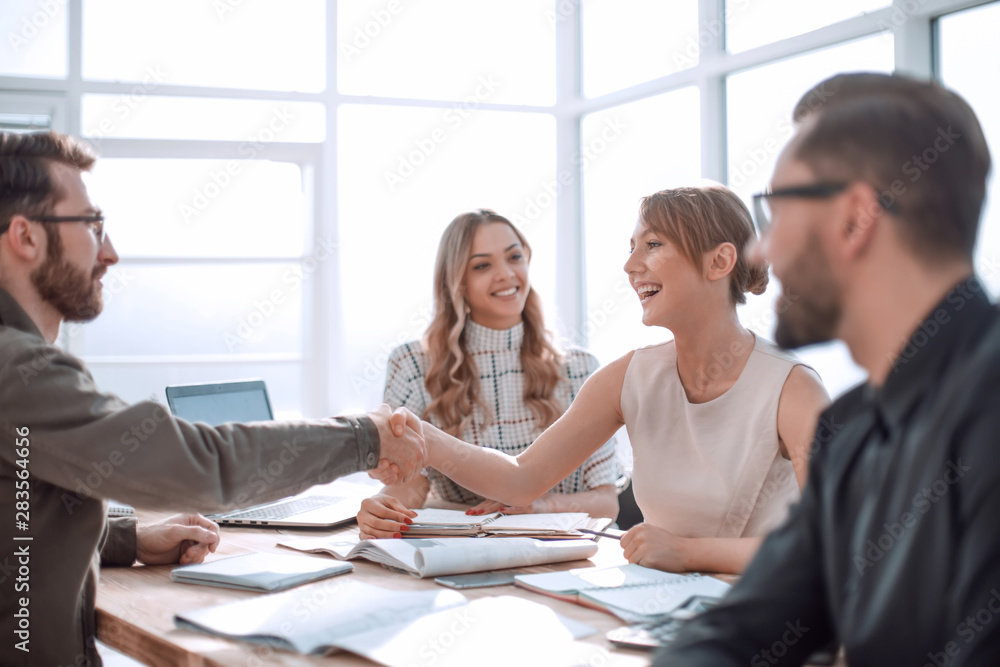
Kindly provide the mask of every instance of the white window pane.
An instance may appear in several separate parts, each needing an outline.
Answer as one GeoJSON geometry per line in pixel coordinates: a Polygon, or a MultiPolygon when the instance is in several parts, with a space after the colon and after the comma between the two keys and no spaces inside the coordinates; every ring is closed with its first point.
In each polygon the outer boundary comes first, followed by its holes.
{"type": "Polygon", "coordinates": [[[35,0],[4,0],[3,9],[0,13],[0,34],[3,38],[0,48],[0,75],[62,78],[67,76],[67,6],[65,2],[39,2],[35,0]]]}
{"type": "Polygon", "coordinates": [[[939,22],[940,72],[943,83],[963,96],[973,108],[982,126],[991,151],[993,163],[984,211],[981,221],[975,261],[977,273],[984,281],[994,298],[1000,297],[1000,185],[996,176],[1000,157],[1000,95],[995,85],[984,85],[984,73],[1000,72],[1000,51],[996,46],[996,36],[1000,29],[1000,2],[942,17],[939,22]]]}
{"type": "Polygon", "coordinates": [[[97,161],[92,172],[85,175],[90,197],[106,213],[108,233],[120,255],[127,257],[303,257],[312,228],[307,217],[302,174],[299,165],[262,160],[103,159],[97,161]]]}
{"type": "Polygon", "coordinates": [[[486,102],[542,105],[551,104],[555,98],[555,25],[554,0],[506,0],[502,3],[479,0],[437,0],[431,4],[402,0],[353,0],[338,3],[338,88],[346,94],[466,101],[470,106],[486,102]]]}
{"type": "MultiPolygon", "coordinates": [[[[891,34],[885,34],[854,41],[730,76],[727,81],[728,170],[730,187],[749,205],[752,193],[762,190],[769,183],[778,154],[793,133],[791,115],[795,104],[805,92],[821,81],[839,72],[860,70],[890,72],[893,68],[893,42],[891,34]]],[[[819,372],[829,392],[835,396],[865,378],[864,372],[854,364],[844,344],[832,343],[803,350],[798,354],[819,372]]],[[[772,341],[775,322],[774,303],[781,288],[773,276],[765,294],[758,296],[747,294],[747,304],[738,309],[744,326],[772,341]]]]}
{"type": "Polygon", "coordinates": [[[86,0],[83,9],[83,75],[85,79],[144,82],[152,71],[160,73],[168,84],[313,92],[322,91],[325,86],[325,9],[323,0],[296,0],[294,6],[285,3],[188,0],[165,2],[126,0],[86,0]]]}
{"type": "Polygon", "coordinates": [[[382,401],[386,356],[398,343],[420,338],[429,323],[434,261],[441,232],[457,214],[479,208],[491,208],[520,226],[534,251],[529,279],[545,305],[547,327],[555,329],[555,205],[548,193],[555,187],[554,122],[547,114],[472,111],[466,118],[438,109],[345,105],[339,111],[340,134],[338,138],[341,270],[343,288],[341,302],[346,366],[340,393],[348,407],[368,408],[382,401]]]}
{"type": "Polygon", "coordinates": [[[730,52],[735,53],[783,39],[806,33],[846,19],[879,9],[892,4],[887,0],[840,0],[836,2],[810,2],[806,11],[801,0],[726,0],[726,31],[727,47],[730,52]]]}
{"type": "Polygon", "coordinates": [[[591,0],[582,4],[582,24],[583,80],[584,92],[589,98],[667,75],[696,65],[699,58],[698,2],[664,2],[660,0],[591,0]]]}
{"type": "Polygon", "coordinates": [[[302,374],[301,364],[295,363],[267,363],[251,362],[235,364],[229,363],[188,363],[111,364],[98,362],[87,363],[99,389],[116,395],[129,403],[153,399],[167,406],[164,390],[166,386],[260,378],[266,382],[269,396],[276,419],[294,419],[303,417],[302,374]]]}
{"type": "Polygon", "coordinates": [[[584,196],[586,232],[587,315],[586,330],[589,348],[604,364],[637,347],[671,338],[665,329],[642,325],[642,308],[628,282],[623,266],[628,257],[629,241],[638,217],[639,204],[642,197],[667,188],[695,183],[700,177],[700,105],[698,89],[691,87],[588,115],[582,121],[584,196]]]}
{"type": "Polygon", "coordinates": [[[769,182],[777,156],[793,132],[791,116],[794,105],[805,92],[821,81],[839,72],[864,70],[890,73],[894,66],[892,34],[884,34],[850,42],[732,75],[727,80],[727,133],[729,186],[748,202],[751,194],[762,189],[769,182]]]}
{"type": "Polygon", "coordinates": [[[137,84],[129,93],[121,95],[84,95],[82,99],[82,134],[98,145],[103,138],[185,139],[241,142],[236,158],[252,158],[266,153],[268,144],[275,142],[322,142],[325,138],[325,108],[323,104],[291,101],[162,97],[149,95],[159,85],[152,74],[148,83],[137,84]]]}
{"type": "Polygon", "coordinates": [[[104,279],[105,311],[95,321],[82,325],[67,324],[65,334],[70,351],[80,356],[138,356],[265,354],[301,355],[303,287],[305,274],[298,263],[164,266],[130,265],[114,267],[104,279]]]}

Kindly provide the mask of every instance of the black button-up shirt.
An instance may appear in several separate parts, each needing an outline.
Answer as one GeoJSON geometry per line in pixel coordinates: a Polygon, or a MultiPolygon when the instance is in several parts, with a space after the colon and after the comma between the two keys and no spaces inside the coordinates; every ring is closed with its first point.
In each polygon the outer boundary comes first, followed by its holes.
{"type": "Polygon", "coordinates": [[[958,285],[937,305],[913,334],[880,389],[863,383],[840,398],[822,414],[810,465],[810,481],[785,524],[769,536],[739,582],[719,606],[689,623],[676,642],[657,657],[655,665],[798,665],[812,651],[835,639],[844,644],[851,667],[1000,665],[1000,314],[990,303],[974,276],[958,285]]]}

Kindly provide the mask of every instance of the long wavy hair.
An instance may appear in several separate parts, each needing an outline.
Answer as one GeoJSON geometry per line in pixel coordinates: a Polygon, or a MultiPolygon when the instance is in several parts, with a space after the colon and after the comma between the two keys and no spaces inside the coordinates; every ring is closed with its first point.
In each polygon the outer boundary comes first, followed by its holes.
{"type": "MultiPolygon", "coordinates": [[[[434,276],[434,316],[423,338],[423,346],[429,357],[429,367],[425,383],[432,400],[421,417],[428,419],[433,415],[442,429],[458,438],[472,421],[476,405],[480,406],[487,417],[485,426],[491,421],[490,409],[480,397],[479,372],[467,348],[465,327],[470,315],[465,296],[464,278],[476,230],[486,225],[499,222],[509,225],[521,244],[530,263],[531,248],[519,230],[507,219],[486,208],[458,215],[444,231],[437,254],[434,276]]],[[[521,350],[521,361],[524,374],[524,402],[535,415],[537,424],[543,429],[552,424],[566,409],[553,394],[562,378],[560,371],[563,357],[545,329],[541,301],[535,291],[529,291],[522,314],[524,332],[521,350]]]]}

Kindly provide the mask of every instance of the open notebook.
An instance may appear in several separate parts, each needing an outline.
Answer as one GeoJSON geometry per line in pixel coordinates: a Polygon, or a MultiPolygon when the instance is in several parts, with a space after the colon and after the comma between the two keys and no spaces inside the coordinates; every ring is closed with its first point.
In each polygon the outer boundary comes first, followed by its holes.
{"type": "Polygon", "coordinates": [[[387,568],[421,577],[430,577],[587,559],[596,554],[599,546],[591,540],[563,540],[545,541],[529,538],[513,537],[497,540],[467,537],[400,539],[375,539],[361,541],[335,536],[329,537],[285,539],[278,546],[310,553],[324,553],[343,560],[362,558],[381,564],[387,568]]]}

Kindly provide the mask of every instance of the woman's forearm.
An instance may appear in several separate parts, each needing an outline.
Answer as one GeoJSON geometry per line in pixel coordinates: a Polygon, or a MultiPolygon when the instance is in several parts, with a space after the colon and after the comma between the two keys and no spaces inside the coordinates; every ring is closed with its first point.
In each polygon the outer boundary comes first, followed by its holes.
{"type": "Polygon", "coordinates": [[[617,493],[615,487],[609,484],[596,487],[587,491],[566,494],[558,493],[548,493],[538,501],[540,512],[584,512],[593,517],[616,519],[619,511],[617,493]]]}
{"type": "Polygon", "coordinates": [[[599,370],[588,379],[567,411],[516,458],[492,449],[479,447],[465,443],[426,422],[422,426],[428,453],[427,465],[436,469],[460,485],[486,498],[521,507],[527,506],[578,468],[613,435],[624,422],[616,407],[620,401],[622,378],[627,364],[624,359],[599,370]]]}
{"type": "Polygon", "coordinates": [[[530,473],[519,465],[518,459],[497,450],[475,446],[462,441],[425,422],[422,426],[428,453],[427,464],[458,484],[480,495],[514,506],[528,506],[555,483],[546,486],[545,480],[535,480],[530,473]]]}
{"type": "Polygon", "coordinates": [[[683,553],[684,570],[692,572],[735,573],[742,573],[755,555],[763,541],[763,537],[744,537],[740,538],[685,538],[683,553]]]}

